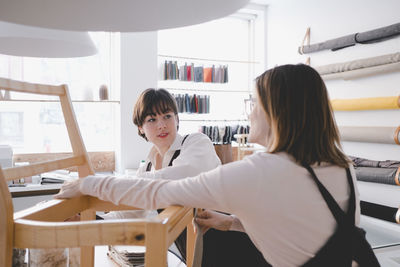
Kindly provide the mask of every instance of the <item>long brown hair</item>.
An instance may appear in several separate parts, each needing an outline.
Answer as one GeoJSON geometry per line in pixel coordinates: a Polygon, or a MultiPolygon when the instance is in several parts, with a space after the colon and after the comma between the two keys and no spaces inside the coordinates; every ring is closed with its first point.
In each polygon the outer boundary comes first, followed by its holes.
{"type": "Polygon", "coordinates": [[[349,161],[343,152],[341,151],[339,133],[334,119],[325,84],[317,71],[309,66],[302,64],[296,65],[282,65],[266,71],[256,79],[256,86],[259,99],[271,128],[271,136],[268,137],[268,151],[272,153],[284,151],[293,156],[299,164],[306,165],[311,165],[315,163],[328,162],[343,167],[348,167],[349,161]]]}

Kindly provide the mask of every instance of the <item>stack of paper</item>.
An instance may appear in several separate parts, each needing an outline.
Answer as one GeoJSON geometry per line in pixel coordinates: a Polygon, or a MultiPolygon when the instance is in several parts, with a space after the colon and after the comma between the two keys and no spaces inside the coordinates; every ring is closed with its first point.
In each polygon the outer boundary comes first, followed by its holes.
{"type": "Polygon", "coordinates": [[[116,264],[122,267],[134,266],[137,267],[144,267],[145,247],[141,246],[109,246],[109,250],[107,254],[116,264]]]}

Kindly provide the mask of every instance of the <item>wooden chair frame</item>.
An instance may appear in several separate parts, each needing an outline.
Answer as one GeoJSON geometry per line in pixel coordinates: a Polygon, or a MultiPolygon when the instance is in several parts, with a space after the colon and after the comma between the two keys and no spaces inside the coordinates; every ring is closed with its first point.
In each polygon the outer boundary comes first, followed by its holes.
{"type": "Polygon", "coordinates": [[[4,90],[36,94],[59,96],[66,125],[74,156],[61,159],[11,168],[0,169],[0,266],[12,266],[12,248],[58,248],[81,247],[81,266],[94,266],[94,245],[146,245],[145,263],[146,267],[160,266],[165,267],[167,263],[167,254],[168,248],[180,233],[187,227],[187,265],[192,266],[195,235],[192,226],[193,208],[172,206],[166,209],[156,217],[151,219],[136,219],[95,221],[95,211],[129,210],[137,208],[121,205],[117,206],[111,203],[88,196],[65,200],[52,200],[22,211],[14,213],[11,195],[8,188],[7,181],[13,180],[55,170],[77,166],[80,178],[94,173],[77,124],[67,86],[63,85],[58,86],[28,83],[8,79],[0,78],[0,88],[4,90]],[[64,222],[65,219],[81,212],[81,222],[64,222]]]}

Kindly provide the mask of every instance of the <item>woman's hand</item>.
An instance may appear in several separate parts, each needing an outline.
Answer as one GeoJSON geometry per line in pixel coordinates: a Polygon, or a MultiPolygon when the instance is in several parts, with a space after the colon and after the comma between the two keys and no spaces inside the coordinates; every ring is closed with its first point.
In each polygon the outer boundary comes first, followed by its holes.
{"type": "Polygon", "coordinates": [[[227,231],[230,230],[232,224],[234,219],[232,216],[221,213],[214,211],[208,210],[204,210],[202,211],[198,210],[197,215],[195,219],[196,223],[199,225],[201,230],[203,234],[211,228],[215,228],[215,229],[223,231],[227,231]]]}
{"type": "Polygon", "coordinates": [[[54,198],[58,199],[73,198],[78,197],[83,195],[80,190],[80,185],[83,179],[78,179],[76,180],[67,182],[63,184],[58,194],[54,195],[54,198]]]}

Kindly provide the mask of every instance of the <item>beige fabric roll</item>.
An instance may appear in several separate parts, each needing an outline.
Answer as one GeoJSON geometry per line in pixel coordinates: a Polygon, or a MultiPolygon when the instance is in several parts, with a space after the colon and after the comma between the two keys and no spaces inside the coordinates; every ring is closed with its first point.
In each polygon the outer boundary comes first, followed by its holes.
{"type": "Polygon", "coordinates": [[[371,67],[359,69],[343,72],[328,74],[321,75],[321,76],[325,81],[330,80],[338,79],[349,80],[366,77],[382,74],[390,73],[398,71],[400,71],[400,62],[396,62],[398,63],[394,63],[382,65],[371,67]]]}
{"type": "Polygon", "coordinates": [[[332,107],[336,111],[345,111],[366,110],[370,110],[393,109],[398,109],[400,106],[400,97],[396,96],[394,97],[379,97],[369,98],[347,99],[337,99],[331,100],[332,107]]]}
{"type": "Polygon", "coordinates": [[[371,143],[397,144],[399,145],[400,133],[400,127],[374,127],[344,126],[340,126],[339,129],[342,141],[366,142],[371,143]]]}
{"type": "Polygon", "coordinates": [[[366,68],[399,62],[400,62],[400,52],[379,56],[356,60],[340,63],[331,64],[322,66],[316,67],[315,68],[321,75],[335,73],[344,72],[359,69],[366,68]]]}

